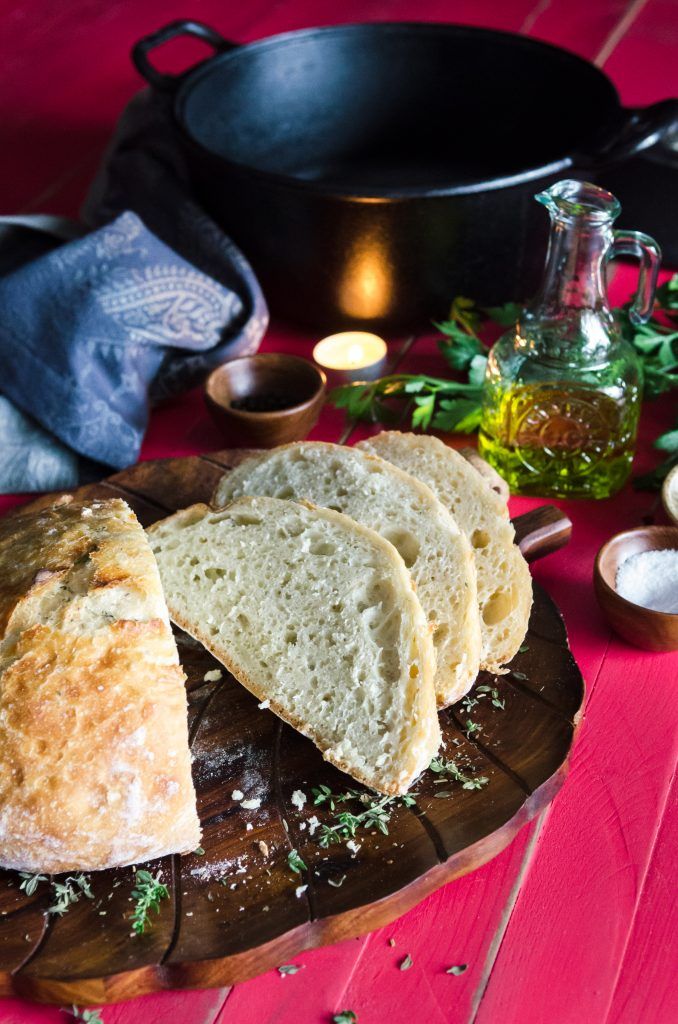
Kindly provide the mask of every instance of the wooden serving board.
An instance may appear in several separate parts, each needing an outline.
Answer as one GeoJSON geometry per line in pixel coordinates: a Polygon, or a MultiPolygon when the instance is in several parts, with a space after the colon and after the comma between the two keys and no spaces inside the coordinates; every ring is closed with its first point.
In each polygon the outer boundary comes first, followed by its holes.
{"type": "MultiPolygon", "coordinates": [[[[118,1001],[162,988],[226,986],[289,961],[303,949],[361,934],[390,922],[432,891],[495,856],[552,799],[562,785],[583,699],[583,680],[569,649],[562,617],[546,593],[537,587],[526,648],[511,665],[517,675],[481,675],[476,684],[497,687],[503,711],[485,698],[467,708],[458,705],[440,714],[447,755],[490,780],[481,790],[466,790],[456,781],[439,785],[429,770],[416,785],[416,805],[395,807],[386,834],[359,832],[357,854],[341,844],[322,849],[309,832],[309,816],[333,823],[325,807],[313,807],[312,788],[324,783],[339,793],[355,784],[327,763],[313,745],[270,713],[224,671],[222,680],[205,682],[205,675],[220,666],[201,646],[179,632],[180,656],[188,677],[190,736],[205,855],[169,856],[148,866],[154,873],[160,868],[171,892],[145,936],[131,935],[130,919],[133,868],[91,874],[92,899],[82,898],[61,917],[44,914],[52,899],[50,880],[41,883],[30,897],[20,890],[16,872],[0,872],[0,995],[16,994],[46,1002],[87,1005],[118,1001]],[[235,789],[262,801],[259,810],[245,810],[231,795],[235,789]],[[308,868],[299,875],[291,872],[286,858],[295,848],[308,868]],[[307,795],[301,811],[290,799],[296,789],[307,795]],[[469,720],[481,728],[468,733],[469,720]]],[[[220,475],[243,457],[241,452],[221,452],[206,456],[143,463],[75,493],[82,497],[125,497],[145,526],[189,503],[208,500],[220,475]]],[[[571,524],[559,511],[548,507],[515,519],[517,535],[528,558],[541,555],[567,541],[571,524]]]]}

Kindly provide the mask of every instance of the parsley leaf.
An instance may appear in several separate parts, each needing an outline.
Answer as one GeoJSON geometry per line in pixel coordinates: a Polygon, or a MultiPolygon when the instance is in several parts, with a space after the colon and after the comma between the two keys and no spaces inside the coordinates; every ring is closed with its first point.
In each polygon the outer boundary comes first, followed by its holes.
{"type": "Polygon", "coordinates": [[[357,1024],[358,1019],[355,1013],[351,1010],[345,1010],[332,1017],[333,1024],[357,1024]]]}

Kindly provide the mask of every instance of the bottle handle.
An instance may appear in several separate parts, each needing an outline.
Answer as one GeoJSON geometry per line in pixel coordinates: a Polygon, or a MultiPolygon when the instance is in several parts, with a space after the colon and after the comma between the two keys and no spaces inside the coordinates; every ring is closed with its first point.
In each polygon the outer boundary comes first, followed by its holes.
{"type": "Polygon", "coordinates": [[[636,256],[640,263],[639,277],[636,292],[629,309],[629,316],[632,323],[638,325],[647,322],[651,317],[654,307],[657,279],[661,261],[661,249],[654,239],[642,232],[617,230],[613,232],[614,238],[607,254],[608,261],[622,255],[636,256]]]}

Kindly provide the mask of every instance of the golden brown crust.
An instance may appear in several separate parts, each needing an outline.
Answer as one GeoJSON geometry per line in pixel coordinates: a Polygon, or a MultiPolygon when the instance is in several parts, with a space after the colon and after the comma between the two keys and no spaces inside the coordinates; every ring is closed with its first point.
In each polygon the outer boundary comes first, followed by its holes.
{"type": "Polygon", "coordinates": [[[188,749],[184,680],[168,621],[155,562],[140,525],[122,500],[62,504],[0,520],[0,865],[40,872],[98,869],[143,861],[166,853],[193,850],[200,840],[188,749]]]}

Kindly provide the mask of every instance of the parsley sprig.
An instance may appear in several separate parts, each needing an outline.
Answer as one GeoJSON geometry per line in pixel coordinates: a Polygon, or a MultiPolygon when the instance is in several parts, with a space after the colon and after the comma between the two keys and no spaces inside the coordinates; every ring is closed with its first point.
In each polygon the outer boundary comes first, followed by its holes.
{"type": "Polygon", "coordinates": [[[368,792],[352,789],[340,794],[334,794],[328,786],[322,785],[312,789],[315,806],[326,804],[334,814],[335,825],[322,825],[318,837],[320,846],[326,848],[332,844],[354,839],[360,827],[369,830],[375,829],[386,835],[392,812],[396,805],[411,806],[415,804],[415,794],[409,794],[399,797],[376,797],[368,792]],[[347,810],[337,811],[337,805],[352,801],[361,805],[363,809],[357,813],[347,810]]]}
{"type": "MultiPolygon", "coordinates": [[[[523,308],[520,304],[509,303],[496,307],[478,307],[472,299],[459,296],[453,300],[448,319],[434,324],[442,335],[437,347],[446,362],[462,379],[454,380],[417,374],[394,374],[372,382],[359,382],[340,386],[331,392],[328,399],[354,419],[391,424],[409,416],[412,428],[450,432],[471,433],[479,427],[481,394],[487,359],[487,350],[478,333],[485,322],[490,321],[503,327],[510,327],[519,319],[523,308]]],[[[633,345],[641,360],[644,372],[644,398],[651,399],[678,386],[678,273],[657,289],[655,313],[647,324],[634,325],[629,315],[630,303],[616,311],[622,334],[633,345]]],[[[650,473],[636,479],[634,486],[639,489],[658,489],[671,468],[678,463],[678,421],[675,427],[660,436],[653,444],[659,451],[667,453],[665,461],[650,473]]]]}
{"type": "Polygon", "coordinates": [[[154,876],[146,869],[137,869],[135,873],[135,885],[132,891],[132,897],[135,902],[135,906],[132,916],[132,929],[138,935],[142,935],[147,927],[151,928],[150,914],[151,910],[159,913],[161,900],[170,898],[167,886],[160,881],[161,875],[160,871],[154,876]]]}

